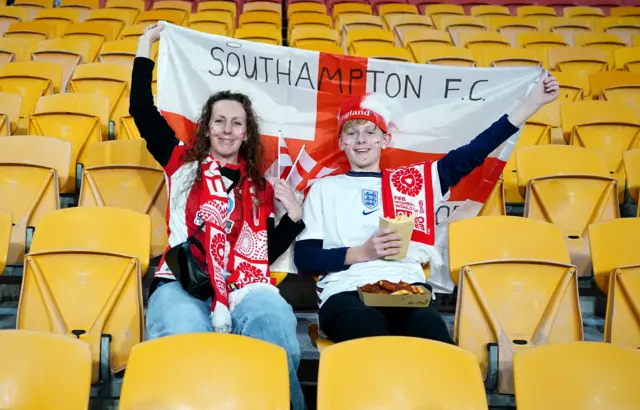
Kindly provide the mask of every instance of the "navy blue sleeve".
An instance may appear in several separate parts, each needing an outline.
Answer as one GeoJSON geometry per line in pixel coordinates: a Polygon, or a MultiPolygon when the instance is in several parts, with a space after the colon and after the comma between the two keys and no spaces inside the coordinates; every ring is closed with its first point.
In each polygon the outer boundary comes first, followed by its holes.
{"type": "Polygon", "coordinates": [[[348,268],[344,263],[348,247],[329,249],[323,249],[323,241],[320,239],[310,239],[296,242],[294,252],[294,261],[299,272],[313,274],[322,274],[340,271],[344,270],[348,268]]]}
{"type": "Polygon", "coordinates": [[[519,128],[515,126],[508,120],[508,116],[506,114],[481,133],[468,144],[451,151],[441,159],[437,161],[438,171],[442,193],[444,195],[461,180],[484,162],[488,155],[519,130],[519,128]]]}

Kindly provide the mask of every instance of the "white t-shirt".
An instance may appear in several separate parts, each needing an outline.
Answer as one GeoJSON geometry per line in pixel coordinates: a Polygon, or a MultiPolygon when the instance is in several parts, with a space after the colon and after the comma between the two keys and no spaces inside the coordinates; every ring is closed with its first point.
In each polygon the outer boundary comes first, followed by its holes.
{"type": "MultiPolygon", "coordinates": [[[[313,184],[303,205],[303,219],[306,229],[298,236],[297,241],[316,239],[322,240],[324,249],[359,246],[366,242],[379,228],[379,220],[382,215],[381,178],[373,173],[353,173],[322,178],[313,184]]],[[[317,290],[320,306],[332,295],[347,291],[355,291],[360,286],[384,279],[394,282],[402,281],[412,283],[425,281],[422,265],[427,262],[422,253],[416,251],[412,242],[405,259],[396,261],[389,261],[380,259],[351,265],[348,269],[321,276],[317,284],[317,290]]],[[[432,165],[432,181],[434,196],[434,210],[447,198],[442,195],[436,161],[432,165]]]]}

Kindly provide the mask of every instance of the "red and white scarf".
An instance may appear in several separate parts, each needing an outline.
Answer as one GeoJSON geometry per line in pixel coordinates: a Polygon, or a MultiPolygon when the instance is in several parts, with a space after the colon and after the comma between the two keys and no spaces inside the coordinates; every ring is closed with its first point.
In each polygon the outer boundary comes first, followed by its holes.
{"type": "Polygon", "coordinates": [[[267,219],[273,212],[273,204],[262,200],[257,196],[254,182],[244,175],[244,164],[240,163],[241,181],[239,188],[241,192],[240,204],[242,215],[242,225],[237,239],[231,244],[227,262],[225,267],[225,250],[227,242],[227,223],[229,219],[229,204],[227,192],[220,171],[220,165],[209,155],[202,163],[202,181],[205,185],[200,191],[200,215],[205,224],[205,245],[207,266],[214,292],[214,298],[211,307],[211,315],[214,331],[231,332],[231,318],[230,301],[232,293],[253,284],[265,284],[275,289],[275,279],[271,278],[269,270],[267,243],[267,219]],[[223,274],[225,270],[231,273],[226,280],[223,274]]]}
{"type": "Polygon", "coordinates": [[[383,214],[385,218],[393,219],[400,215],[410,216],[414,214],[414,228],[411,239],[412,243],[410,246],[416,251],[418,259],[424,264],[425,259],[430,262],[432,267],[443,265],[442,257],[435,247],[435,221],[434,196],[432,178],[432,162],[424,162],[417,164],[383,171],[382,180],[382,196],[383,214]]]}

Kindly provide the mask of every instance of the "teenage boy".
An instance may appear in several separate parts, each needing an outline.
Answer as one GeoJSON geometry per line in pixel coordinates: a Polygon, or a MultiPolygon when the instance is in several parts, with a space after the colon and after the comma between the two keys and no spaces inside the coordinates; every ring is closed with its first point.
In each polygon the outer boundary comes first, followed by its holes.
{"type": "Polygon", "coordinates": [[[365,306],[358,296],[357,287],[383,280],[426,284],[422,266],[430,262],[438,264],[443,262],[435,247],[435,209],[446,200],[452,187],[485,161],[488,155],[515,133],[523,123],[541,107],[557,98],[559,86],[555,78],[549,75],[537,84],[523,103],[508,115],[504,115],[468,144],[452,151],[436,162],[428,162],[381,172],[380,165],[381,152],[390,144],[389,120],[381,115],[385,111],[383,97],[373,94],[350,100],[341,107],[338,120],[339,147],[346,155],[351,167],[347,174],[323,178],[312,185],[303,207],[303,218],[306,228],[298,237],[295,247],[295,262],[299,271],[320,275],[317,285],[320,328],[334,343],[364,337],[390,335],[412,336],[453,343],[443,319],[434,308],[379,308],[365,306]],[[416,222],[406,257],[401,260],[386,260],[382,258],[399,253],[400,238],[393,229],[378,229],[380,216],[393,218],[401,214],[414,214],[416,222]]]}

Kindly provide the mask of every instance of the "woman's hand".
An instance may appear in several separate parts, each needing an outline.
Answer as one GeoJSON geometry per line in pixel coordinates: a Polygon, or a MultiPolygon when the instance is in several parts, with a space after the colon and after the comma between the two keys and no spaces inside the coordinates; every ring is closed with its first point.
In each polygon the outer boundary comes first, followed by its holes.
{"type": "Polygon", "coordinates": [[[531,91],[531,92],[524,102],[519,106],[510,114],[508,119],[514,126],[519,127],[524,123],[543,106],[557,99],[559,92],[559,84],[556,78],[549,74],[548,76],[539,81],[531,91]]]}
{"type": "Polygon", "coordinates": [[[301,218],[302,214],[302,209],[301,205],[296,196],[292,188],[282,179],[279,179],[274,185],[274,190],[275,198],[281,202],[285,208],[288,214],[290,219],[294,222],[298,222],[301,218]]]}
{"type": "Polygon", "coordinates": [[[161,24],[152,24],[147,26],[138,41],[138,47],[136,53],[136,57],[150,58],[151,54],[151,48],[154,43],[160,39],[160,33],[164,30],[164,26],[161,24]]]}

